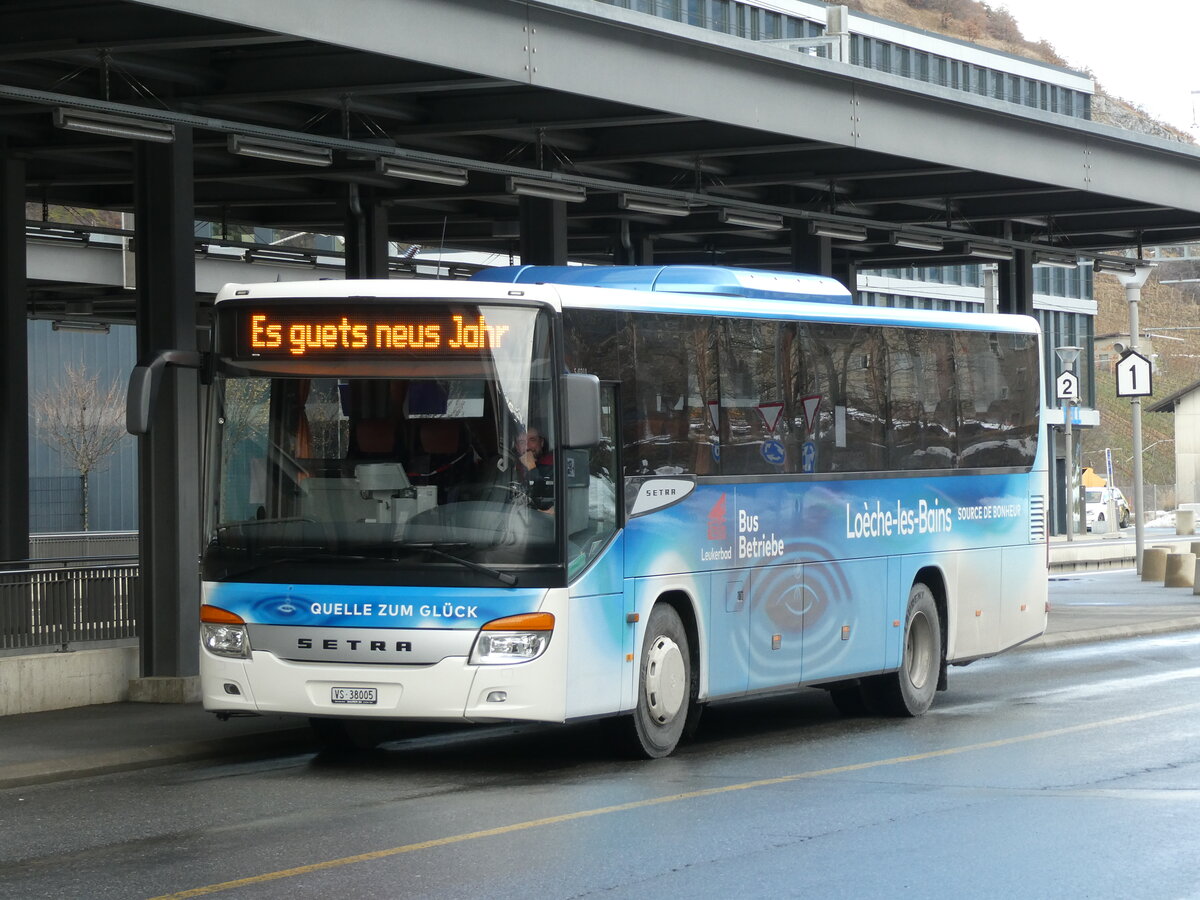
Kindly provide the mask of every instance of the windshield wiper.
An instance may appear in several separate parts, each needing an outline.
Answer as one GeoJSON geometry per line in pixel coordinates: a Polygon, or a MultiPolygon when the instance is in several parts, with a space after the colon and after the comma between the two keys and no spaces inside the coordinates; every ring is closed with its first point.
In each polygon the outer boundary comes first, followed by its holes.
{"type": "MultiPolygon", "coordinates": [[[[308,555],[302,556],[291,555],[265,558],[258,559],[241,568],[228,568],[226,578],[233,579],[240,577],[278,565],[293,565],[305,563],[317,559],[323,562],[360,562],[368,558],[360,555],[350,555],[322,552],[314,548],[306,548],[288,547],[289,552],[299,549],[305,549],[308,555]]],[[[284,549],[282,548],[257,548],[256,552],[260,552],[264,549],[284,549]]]]}
{"type": "Polygon", "coordinates": [[[405,548],[416,549],[461,565],[467,568],[490,576],[507,586],[513,586],[517,584],[517,577],[489,566],[465,559],[445,551],[442,547],[466,547],[470,544],[437,544],[420,542],[422,543],[406,543],[401,546],[405,548]]]}
{"type": "MultiPolygon", "coordinates": [[[[288,550],[288,554],[276,557],[258,559],[243,568],[228,570],[228,578],[236,578],[277,565],[293,565],[317,560],[321,562],[358,563],[377,560],[395,563],[400,562],[393,555],[353,553],[343,553],[321,549],[316,547],[277,546],[255,548],[256,553],[271,549],[288,550]],[[296,550],[305,550],[306,556],[295,555],[296,550]]],[[[468,560],[447,552],[445,548],[464,548],[471,545],[464,543],[443,543],[422,542],[401,544],[400,548],[417,550],[450,561],[467,568],[487,575],[507,586],[517,585],[516,576],[483,564],[468,560]]]]}

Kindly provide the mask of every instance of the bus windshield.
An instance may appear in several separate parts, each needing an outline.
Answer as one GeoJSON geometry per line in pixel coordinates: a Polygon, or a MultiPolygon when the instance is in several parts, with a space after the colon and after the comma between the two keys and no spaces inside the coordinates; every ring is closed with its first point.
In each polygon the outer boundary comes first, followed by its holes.
{"type": "MultiPolygon", "coordinates": [[[[343,358],[326,364],[317,353],[308,353],[301,369],[285,359],[250,369],[227,359],[214,387],[211,509],[206,569],[217,579],[311,581],[362,580],[386,583],[402,578],[406,583],[513,583],[512,569],[546,566],[558,561],[555,521],[556,428],[548,318],[534,308],[487,308],[487,322],[503,327],[504,339],[472,348],[470,353],[400,353],[357,366],[343,358]]],[[[406,322],[423,321],[419,310],[403,316],[406,322]]],[[[483,321],[475,309],[465,319],[483,321]]]]}

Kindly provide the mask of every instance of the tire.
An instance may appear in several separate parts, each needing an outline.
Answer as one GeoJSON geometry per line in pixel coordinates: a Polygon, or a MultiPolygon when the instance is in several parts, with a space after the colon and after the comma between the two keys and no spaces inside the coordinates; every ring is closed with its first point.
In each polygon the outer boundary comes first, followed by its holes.
{"type": "Polygon", "coordinates": [[[697,676],[691,660],[687,634],[677,612],[669,605],[660,603],[654,607],[647,622],[638,674],[636,706],[632,714],[623,719],[619,727],[622,749],[636,758],[661,758],[671,754],[690,725],[693,730],[699,713],[696,707],[697,676]]]}
{"type": "Polygon", "coordinates": [[[931,590],[923,583],[917,582],[911,587],[905,621],[903,653],[899,671],[880,677],[875,683],[881,708],[891,715],[913,717],[924,715],[931,706],[937,690],[943,654],[941,627],[936,604],[931,590]]]}

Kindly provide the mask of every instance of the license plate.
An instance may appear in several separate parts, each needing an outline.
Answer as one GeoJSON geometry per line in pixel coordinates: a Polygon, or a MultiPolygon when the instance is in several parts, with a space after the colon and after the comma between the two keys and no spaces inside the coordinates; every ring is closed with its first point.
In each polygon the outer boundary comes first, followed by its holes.
{"type": "Polygon", "coordinates": [[[370,705],[378,704],[377,688],[347,687],[331,687],[331,702],[339,704],[370,705]]]}

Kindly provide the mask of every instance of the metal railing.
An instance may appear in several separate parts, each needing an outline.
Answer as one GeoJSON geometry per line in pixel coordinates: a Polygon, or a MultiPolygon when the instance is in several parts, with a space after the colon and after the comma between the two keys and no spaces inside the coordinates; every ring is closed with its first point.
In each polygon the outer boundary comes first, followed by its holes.
{"type": "Polygon", "coordinates": [[[39,560],[24,563],[23,567],[0,569],[0,651],[45,648],[69,649],[71,643],[136,638],[140,588],[138,563],[119,562],[79,565],[79,560],[39,560]]]}
{"type": "Polygon", "coordinates": [[[31,534],[29,540],[29,560],[40,560],[49,558],[72,557],[81,562],[124,560],[125,557],[136,557],[138,552],[138,531],[89,531],[85,532],[48,532],[31,534]]]}

